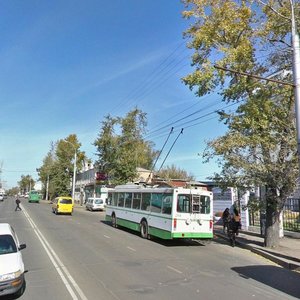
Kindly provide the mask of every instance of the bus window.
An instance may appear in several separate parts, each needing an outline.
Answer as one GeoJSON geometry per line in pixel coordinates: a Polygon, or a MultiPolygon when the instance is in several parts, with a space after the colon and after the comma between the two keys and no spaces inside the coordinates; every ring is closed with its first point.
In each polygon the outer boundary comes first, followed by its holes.
{"type": "Polygon", "coordinates": [[[108,197],[107,202],[108,205],[114,205],[112,204],[113,194],[112,193],[108,193],[108,197]]]}
{"type": "Polygon", "coordinates": [[[171,214],[172,208],[172,204],[173,200],[172,198],[172,194],[164,194],[163,197],[163,201],[162,205],[163,203],[162,212],[164,214],[171,214]]]}
{"type": "Polygon", "coordinates": [[[192,213],[200,213],[201,211],[200,212],[201,208],[200,197],[199,195],[192,195],[192,213]]]}
{"type": "Polygon", "coordinates": [[[182,195],[178,195],[177,204],[177,212],[191,213],[190,212],[190,195],[184,195],[180,194],[182,195]]]}
{"type": "Polygon", "coordinates": [[[202,196],[204,195],[200,196],[201,206],[201,213],[204,214],[209,214],[210,212],[210,198],[207,196],[202,196]]]}
{"type": "Polygon", "coordinates": [[[132,200],[132,193],[125,193],[125,207],[127,208],[131,208],[132,200]]]}
{"type": "Polygon", "coordinates": [[[150,210],[150,206],[151,194],[149,193],[142,193],[142,197],[141,210],[148,210],[148,211],[150,210]]]}
{"type": "Polygon", "coordinates": [[[140,209],[141,201],[141,193],[134,193],[133,196],[133,201],[132,208],[135,209],[140,209]]]}
{"type": "Polygon", "coordinates": [[[118,193],[113,193],[112,204],[113,206],[117,206],[118,202],[118,193]]]}
{"type": "Polygon", "coordinates": [[[160,213],[161,213],[162,203],[162,194],[156,193],[152,193],[151,202],[151,212],[160,213]]]}
{"type": "Polygon", "coordinates": [[[125,195],[124,194],[126,193],[118,193],[118,207],[124,207],[124,197],[125,195]]]}

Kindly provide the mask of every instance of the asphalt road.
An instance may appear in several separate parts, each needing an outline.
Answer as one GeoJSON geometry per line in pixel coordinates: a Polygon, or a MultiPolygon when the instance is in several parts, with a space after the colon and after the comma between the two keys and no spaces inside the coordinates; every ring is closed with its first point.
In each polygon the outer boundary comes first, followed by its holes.
{"type": "Polygon", "coordinates": [[[21,242],[27,243],[27,248],[22,251],[25,267],[28,271],[25,276],[27,285],[25,292],[20,299],[28,300],[77,299],[81,300],[108,299],[134,300],[139,299],[221,299],[225,300],[240,299],[300,299],[300,274],[286,270],[244,249],[230,247],[226,241],[217,239],[206,245],[193,241],[178,241],[144,240],[131,231],[113,228],[104,222],[104,212],[88,212],[83,208],[76,208],[72,216],[52,214],[50,203],[29,203],[23,198],[21,204],[23,211],[14,211],[15,203],[13,197],[0,202],[0,222],[9,222],[15,229],[21,242]]]}

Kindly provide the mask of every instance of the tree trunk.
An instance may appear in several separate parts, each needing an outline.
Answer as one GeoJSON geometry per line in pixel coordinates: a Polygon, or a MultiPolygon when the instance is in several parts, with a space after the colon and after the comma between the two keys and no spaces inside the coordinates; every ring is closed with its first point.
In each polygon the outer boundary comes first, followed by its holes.
{"type": "Polygon", "coordinates": [[[265,247],[271,248],[275,248],[280,245],[279,244],[279,214],[273,205],[268,205],[267,203],[266,214],[266,226],[265,239],[264,241],[265,247]]]}

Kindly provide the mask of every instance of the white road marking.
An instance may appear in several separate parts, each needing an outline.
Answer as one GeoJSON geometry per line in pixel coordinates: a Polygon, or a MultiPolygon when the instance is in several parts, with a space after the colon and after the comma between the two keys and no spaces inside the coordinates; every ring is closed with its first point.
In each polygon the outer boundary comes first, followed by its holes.
{"type": "Polygon", "coordinates": [[[128,246],[127,245],[127,249],[131,250],[135,252],[136,252],[136,249],[132,248],[128,246]]]}
{"type": "Polygon", "coordinates": [[[184,273],[179,270],[173,267],[169,266],[166,267],[176,272],[177,273],[181,274],[184,273]]]}
{"type": "Polygon", "coordinates": [[[55,252],[41,232],[39,230],[34,222],[29,215],[26,210],[22,207],[24,213],[27,219],[34,231],[41,243],[50,259],[56,270],[60,276],[64,284],[69,292],[73,300],[78,300],[78,298],[74,290],[75,289],[79,295],[81,300],[88,300],[86,296],[85,296],[83,292],[70,274],[68,270],[64,265],[55,252]]]}
{"type": "Polygon", "coordinates": [[[110,239],[110,236],[104,235],[105,238],[110,239]]]}

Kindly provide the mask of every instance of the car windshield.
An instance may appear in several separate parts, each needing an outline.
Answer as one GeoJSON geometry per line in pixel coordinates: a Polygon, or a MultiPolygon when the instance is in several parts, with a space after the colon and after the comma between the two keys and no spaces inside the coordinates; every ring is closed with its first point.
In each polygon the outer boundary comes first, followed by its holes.
{"type": "Polygon", "coordinates": [[[17,252],[17,248],[15,243],[11,235],[0,235],[0,255],[6,254],[13,253],[17,252]]]}
{"type": "Polygon", "coordinates": [[[97,199],[95,200],[95,204],[102,204],[103,202],[103,200],[97,199]]]}

